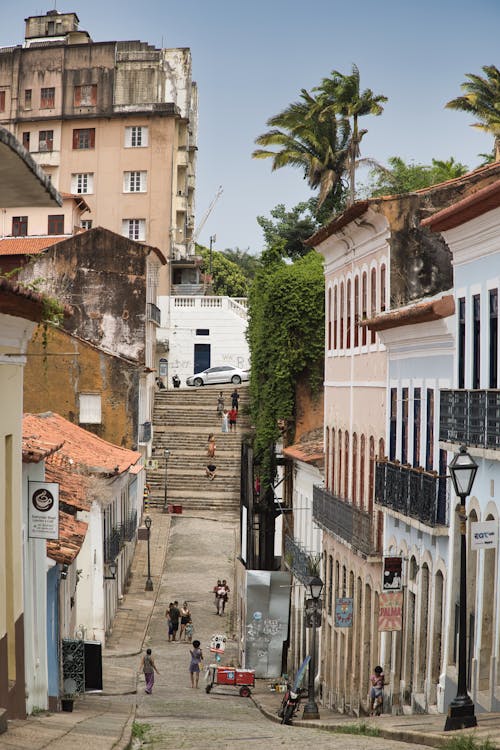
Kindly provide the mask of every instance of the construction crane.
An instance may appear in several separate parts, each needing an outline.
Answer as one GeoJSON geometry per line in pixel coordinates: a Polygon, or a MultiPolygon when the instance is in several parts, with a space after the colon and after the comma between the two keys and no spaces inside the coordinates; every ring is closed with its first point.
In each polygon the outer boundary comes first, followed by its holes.
{"type": "Polygon", "coordinates": [[[190,254],[194,253],[195,244],[208,218],[216,204],[219,198],[223,191],[222,186],[219,186],[214,197],[211,202],[194,233],[190,242],[190,254]]]}

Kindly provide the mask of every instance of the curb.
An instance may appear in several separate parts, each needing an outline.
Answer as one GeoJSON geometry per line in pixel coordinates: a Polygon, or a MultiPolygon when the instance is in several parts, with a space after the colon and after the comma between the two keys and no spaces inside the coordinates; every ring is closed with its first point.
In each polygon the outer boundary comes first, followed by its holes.
{"type": "Polygon", "coordinates": [[[129,716],[123,728],[122,733],[120,737],[112,746],[112,750],[130,750],[132,743],[132,732],[136,714],[136,705],[132,705],[129,716]]]}
{"type": "MultiPolygon", "coordinates": [[[[390,740],[404,742],[410,744],[419,744],[437,748],[446,747],[450,738],[435,736],[416,731],[398,730],[390,730],[380,727],[378,736],[390,740]]],[[[308,727],[339,734],[344,734],[337,729],[342,725],[326,724],[320,721],[295,719],[293,722],[293,727],[308,727]]],[[[262,714],[270,720],[276,723],[281,723],[280,719],[277,715],[266,708],[251,694],[250,698],[262,714]]]]}

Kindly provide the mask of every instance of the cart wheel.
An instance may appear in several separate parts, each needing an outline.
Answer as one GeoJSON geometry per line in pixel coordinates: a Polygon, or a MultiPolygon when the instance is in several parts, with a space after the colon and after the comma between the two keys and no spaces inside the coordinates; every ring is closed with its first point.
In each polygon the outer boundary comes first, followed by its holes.
{"type": "Polygon", "coordinates": [[[210,683],[209,685],[207,685],[205,689],[207,694],[211,692],[212,686],[210,683]]]}
{"type": "Polygon", "coordinates": [[[242,686],[241,688],[240,686],[239,695],[242,697],[248,697],[251,695],[251,691],[249,687],[247,686],[242,686]]]}

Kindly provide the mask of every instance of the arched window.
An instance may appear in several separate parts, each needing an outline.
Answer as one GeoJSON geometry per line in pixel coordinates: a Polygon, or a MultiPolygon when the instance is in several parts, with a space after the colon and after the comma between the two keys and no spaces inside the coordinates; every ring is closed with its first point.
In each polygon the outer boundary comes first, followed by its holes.
{"type": "MultiPolygon", "coordinates": [[[[377,294],[377,288],[376,284],[377,280],[376,275],[376,269],[372,267],[371,274],[371,311],[370,313],[372,318],[376,316],[377,310],[377,304],[376,300],[377,294]]],[[[371,332],[371,344],[375,343],[376,338],[376,334],[373,329],[371,332]]]]}
{"type": "Polygon", "coordinates": [[[344,295],[344,284],[345,283],[341,282],[340,287],[340,313],[339,317],[340,321],[340,349],[344,349],[344,317],[345,313],[344,306],[345,302],[344,295]]]}
{"type": "Polygon", "coordinates": [[[385,457],[385,442],[383,438],[382,437],[379,441],[379,450],[378,454],[379,460],[383,460],[385,457]]]}
{"type": "Polygon", "coordinates": [[[330,480],[328,485],[332,492],[335,493],[335,430],[332,426],[331,435],[330,458],[330,480]]]}
{"type": "MultiPolygon", "coordinates": [[[[367,275],[365,271],[362,275],[362,280],[361,303],[361,310],[362,318],[364,321],[368,317],[367,302],[367,275]]],[[[364,325],[362,328],[362,345],[366,345],[367,339],[367,330],[364,325]]]]}
{"type": "Polygon", "coordinates": [[[349,433],[346,429],[344,436],[344,454],[345,458],[344,465],[344,482],[343,495],[345,499],[349,499],[349,433]]]}
{"type": "Polygon", "coordinates": [[[380,309],[383,313],[386,309],[386,266],[383,264],[380,269],[380,309]]]}
{"type": "Polygon", "coordinates": [[[376,459],[375,452],[375,441],[373,436],[370,436],[369,443],[369,472],[368,495],[368,509],[369,513],[373,513],[374,478],[375,474],[375,463],[376,459]]]}
{"type": "Polygon", "coordinates": [[[338,433],[338,443],[337,447],[338,451],[338,470],[336,480],[336,494],[341,495],[342,459],[342,432],[339,428],[338,433]]]}
{"type": "Polygon", "coordinates": [[[332,311],[331,307],[332,303],[332,299],[331,288],[328,289],[327,306],[327,343],[328,351],[332,350],[331,349],[332,343],[332,311]]]}
{"type": "Polygon", "coordinates": [[[360,455],[359,478],[359,496],[360,500],[359,504],[361,508],[364,508],[365,502],[365,451],[366,439],[364,434],[362,434],[360,440],[360,455]]]}
{"type": "Polygon", "coordinates": [[[358,484],[357,470],[358,466],[358,440],[357,435],[354,431],[352,439],[352,502],[354,506],[358,504],[357,488],[358,484]]]}
{"type": "Polygon", "coordinates": [[[354,347],[359,347],[359,310],[360,306],[359,291],[359,276],[356,276],[354,283],[354,347]]]}
{"type": "Polygon", "coordinates": [[[330,429],[327,425],[325,433],[325,471],[326,485],[326,489],[329,489],[329,479],[330,471],[329,467],[330,455],[330,429]]]}
{"type": "Polygon", "coordinates": [[[346,346],[349,350],[351,346],[351,282],[350,278],[347,282],[346,290],[346,320],[347,324],[346,337],[346,346]]]}
{"type": "Polygon", "coordinates": [[[333,323],[333,347],[335,351],[337,348],[337,332],[338,310],[338,288],[339,287],[335,286],[334,291],[333,316],[334,314],[333,323]]]}

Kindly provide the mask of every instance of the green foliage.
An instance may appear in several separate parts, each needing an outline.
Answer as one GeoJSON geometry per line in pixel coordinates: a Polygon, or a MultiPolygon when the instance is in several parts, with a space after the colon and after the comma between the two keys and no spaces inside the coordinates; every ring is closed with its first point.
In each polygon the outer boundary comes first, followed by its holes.
{"type": "Polygon", "coordinates": [[[151,729],[151,725],[146,723],[141,723],[134,720],[132,727],[132,738],[139,740],[142,742],[146,740],[148,736],[151,729]]]}
{"type": "Polygon", "coordinates": [[[450,157],[447,161],[432,159],[431,165],[416,164],[412,162],[406,163],[401,157],[393,156],[388,159],[389,168],[385,168],[379,165],[374,167],[370,172],[370,181],[364,188],[363,192],[370,197],[407,193],[462,176],[468,171],[468,167],[450,157]]]}
{"type": "MultiPolygon", "coordinates": [[[[212,287],[214,295],[226,295],[232,297],[242,297],[246,296],[248,291],[246,278],[237,264],[228,259],[220,252],[212,250],[212,287]]],[[[201,269],[202,273],[209,274],[210,270],[210,250],[197,244],[196,249],[197,254],[203,258],[203,263],[201,269]]]]}
{"type": "Polygon", "coordinates": [[[365,722],[360,722],[351,724],[337,725],[334,729],[335,733],[344,734],[348,734],[370,736],[380,736],[380,732],[379,728],[372,726],[365,722]]]}
{"type": "Polygon", "coordinates": [[[264,489],[272,479],[272,448],[280,436],[280,423],[293,424],[295,413],[295,384],[299,376],[308,376],[312,391],[319,389],[323,376],[324,318],[324,283],[322,257],[313,250],[293,263],[285,263],[277,253],[273,260],[270,255],[256,276],[249,293],[249,320],[248,337],[252,362],[250,384],[252,420],[255,427],[254,448],[257,462],[261,463],[261,479],[264,489]]]}
{"type": "Polygon", "coordinates": [[[479,740],[472,735],[459,735],[457,734],[450,739],[444,746],[448,750],[495,750],[496,746],[490,739],[479,740]]]}
{"type": "Polygon", "coordinates": [[[282,255],[293,260],[303,256],[310,252],[309,248],[304,245],[303,241],[312,235],[318,227],[317,221],[311,213],[311,207],[309,202],[301,202],[288,212],[283,204],[279,204],[270,211],[272,219],[261,216],[257,216],[257,221],[263,232],[267,248],[280,248],[282,255]]]}
{"type": "Polygon", "coordinates": [[[253,279],[259,266],[259,256],[249,253],[249,249],[243,250],[237,247],[235,248],[228,248],[219,252],[228,260],[232,262],[239,267],[248,283],[253,279]]]}

